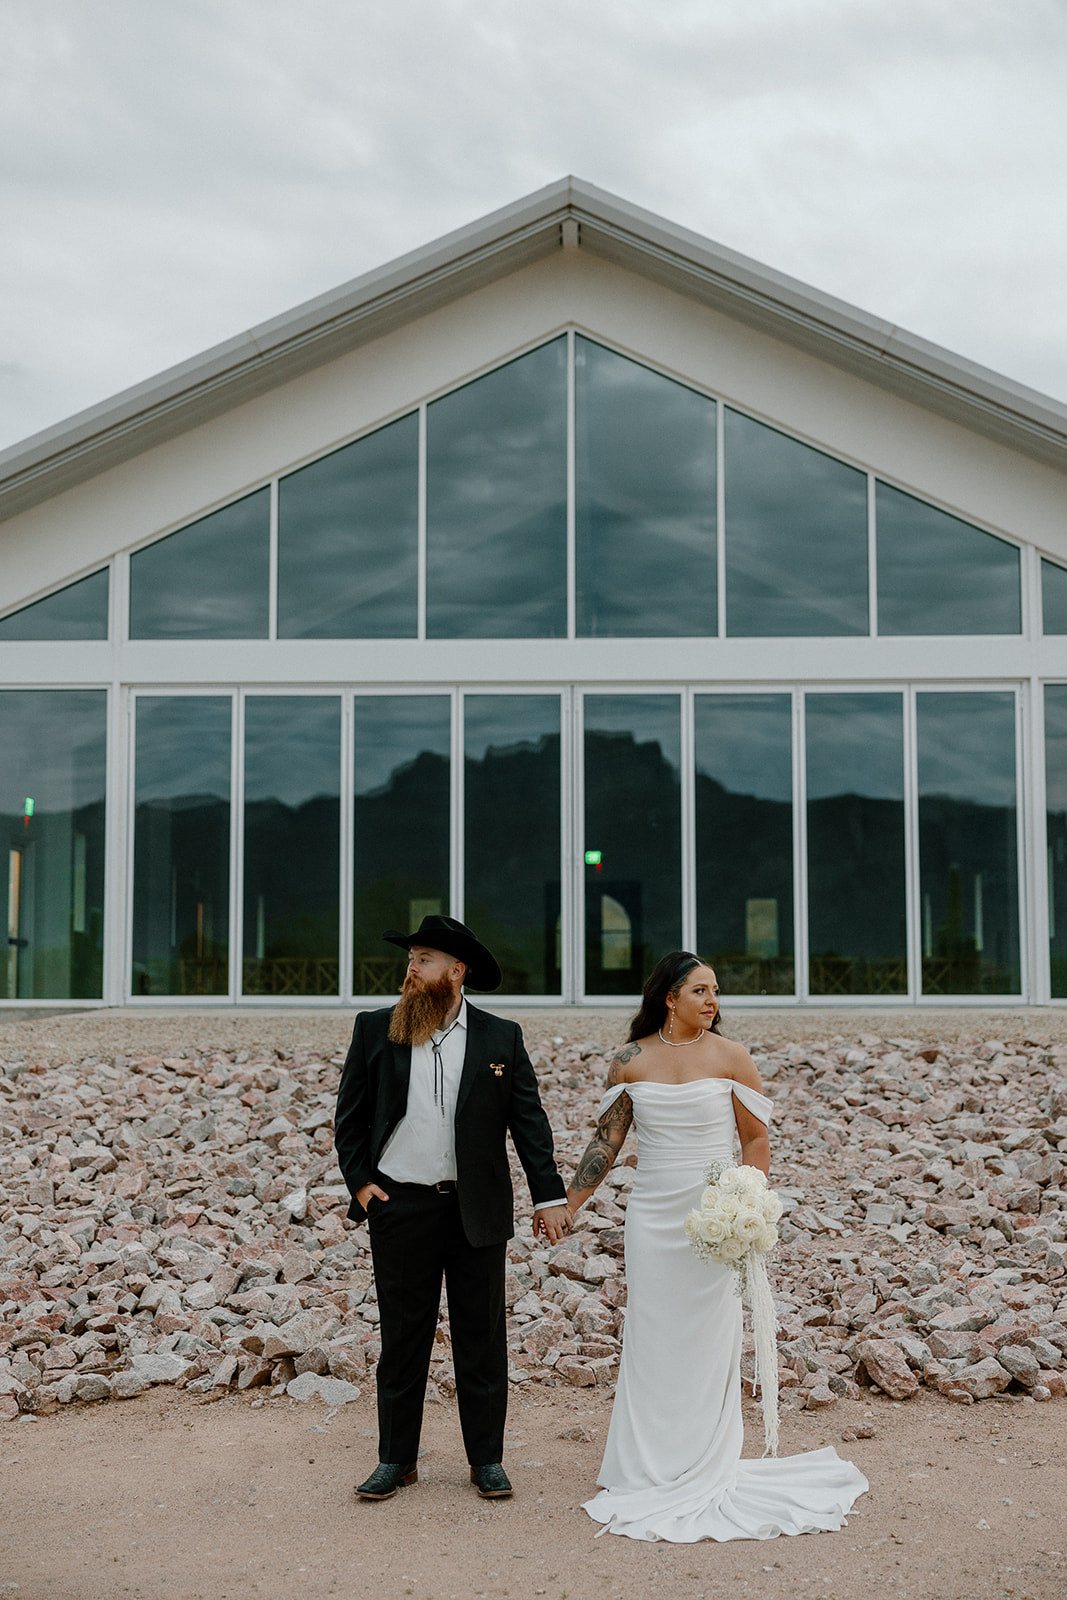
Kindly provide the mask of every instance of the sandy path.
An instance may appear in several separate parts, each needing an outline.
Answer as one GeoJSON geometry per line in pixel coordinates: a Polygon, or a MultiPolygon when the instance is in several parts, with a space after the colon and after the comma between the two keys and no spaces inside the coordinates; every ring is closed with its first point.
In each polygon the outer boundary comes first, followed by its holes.
{"type": "MultiPolygon", "coordinates": [[[[545,1595],[546,1600],[625,1600],[657,1594],[691,1600],[750,1594],[766,1600],[882,1600],[989,1600],[1002,1595],[1059,1600],[1067,1593],[1067,1446],[1060,1407],[1019,1399],[965,1408],[925,1393],[901,1407],[878,1395],[827,1414],[790,1412],[783,1419],[783,1454],[829,1442],[856,1461],[873,1486],[839,1534],[722,1545],[674,1546],[595,1537],[579,1502],[592,1491],[611,1403],[606,1397],[546,1390],[512,1399],[505,1461],[519,1492],[513,1502],[480,1502],[466,1480],[453,1407],[428,1406],[420,1484],[379,1505],[354,1504],[350,1487],[374,1462],[374,1411],[370,1393],[331,1417],[320,1402],[267,1401],[259,1407],[233,1395],[207,1405],[186,1394],[159,1389],[134,1401],[10,1424],[0,1439],[0,1593],[29,1600],[234,1600],[372,1596],[443,1600],[545,1595]],[[842,1445],[841,1432],[867,1422],[876,1437],[842,1445]],[[590,1445],[560,1440],[559,1433],[578,1424],[594,1435],[590,1445]]],[[[746,1404],[750,1454],[760,1436],[758,1410],[746,1404]]]]}

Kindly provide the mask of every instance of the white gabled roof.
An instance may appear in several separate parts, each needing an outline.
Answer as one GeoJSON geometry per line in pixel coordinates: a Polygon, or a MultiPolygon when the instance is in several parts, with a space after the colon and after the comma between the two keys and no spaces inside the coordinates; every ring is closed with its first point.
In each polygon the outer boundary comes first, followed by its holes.
{"type": "Polygon", "coordinates": [[[564,247],[581,247],[788,342],[1014,449],[1067,471],[1067,406],[570,176],[190,359],[0,453],[0,521],[13,515],[487,283],[564,247]]]}

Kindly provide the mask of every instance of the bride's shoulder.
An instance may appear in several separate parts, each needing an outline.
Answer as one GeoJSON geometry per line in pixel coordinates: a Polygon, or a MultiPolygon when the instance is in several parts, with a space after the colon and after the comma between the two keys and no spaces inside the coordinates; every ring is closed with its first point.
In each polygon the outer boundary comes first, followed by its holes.
{"type": "Polygon", "coordinates": [[[723,1075],[762,1093],[762,1082],[754,1062],[746,1048],[738,1042],[719,1036],[717,1040],[720,1060],[723,1068],[723,1075]]]}
{"type": "Polygon", "coordinates": [[[609,1089],[621,1084],[638,1081],[642,1075],[639,1060],[643,1053],[643,1048],[649,1041],[630,1041],[615,1054],[610,1062],[606,1086],[609,1089]]]}

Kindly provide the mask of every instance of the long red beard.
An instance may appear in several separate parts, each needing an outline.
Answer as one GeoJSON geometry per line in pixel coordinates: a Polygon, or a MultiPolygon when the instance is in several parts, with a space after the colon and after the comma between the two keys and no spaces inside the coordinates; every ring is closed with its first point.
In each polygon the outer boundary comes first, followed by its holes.
{"type": "Polygon", "coordinates": [[[391,1016],[388,1036],[391,1042],[402,1045],[422,1045],[428,1042],[435,1031],[442,1028],[456,998],[453,984],[446,975],[432,982],[408,975],[405,979],[399,999],[391,1016]]]}

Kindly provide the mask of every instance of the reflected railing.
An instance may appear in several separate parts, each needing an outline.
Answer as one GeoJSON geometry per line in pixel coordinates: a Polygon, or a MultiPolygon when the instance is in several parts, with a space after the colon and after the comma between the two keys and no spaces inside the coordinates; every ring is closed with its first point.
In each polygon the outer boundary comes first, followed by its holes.
{"type": "Polygon", "coordinates": [[[733,959],[712,956],[712,961],[722,994],[727,997],[733,995],[793,995],[795,991],[795,973],[793,957],[733,959]]]}
{"type": "Polygon", "coordinates": [[[246,958],[243,962],[242,981],[244,995],[311,995],[336,996],[339,992],[339,961],[335,958],[293,957],[261,958],[246,958]]]}
{"type": "Polygon", "coordinates": [[[922,964],[922,986],[924,995],[1013,994],[1018,992],[1020,984],[1018,971],[981,959],[978,955],[964,955],[957,957],[924,957],[922,964]]]}
{"type": "Polygon", "coordinates": [[[809,971],[809,990],[812,995],[826,996],[839,995],[906,995],[908,988],[907,962],[905,958],[883,958],[843,957],[828,955],[811,957],[809,971]]]}

